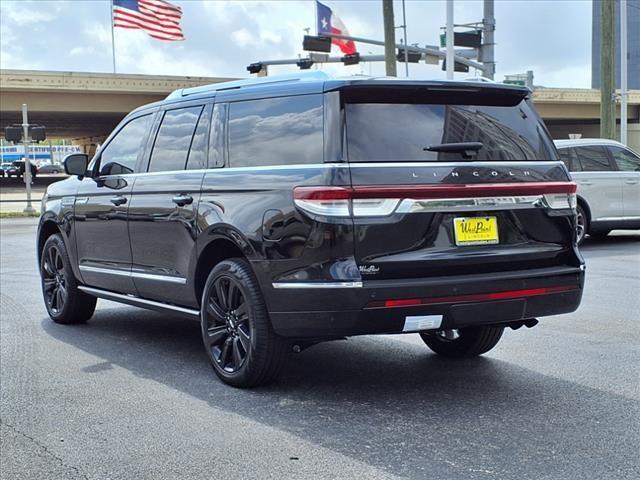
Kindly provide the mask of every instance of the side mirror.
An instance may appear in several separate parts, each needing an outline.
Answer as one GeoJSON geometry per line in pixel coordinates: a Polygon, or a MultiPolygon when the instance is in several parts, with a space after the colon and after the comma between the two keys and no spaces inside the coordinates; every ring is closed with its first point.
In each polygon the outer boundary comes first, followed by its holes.
{"type": "Polygon", "coordinates": [[[89,162],[88,156],[85,154],[79,153],[67,155],[63,162],[65,170],[68,175],[75,175],[81,177],[86,175],[89,162]]]}

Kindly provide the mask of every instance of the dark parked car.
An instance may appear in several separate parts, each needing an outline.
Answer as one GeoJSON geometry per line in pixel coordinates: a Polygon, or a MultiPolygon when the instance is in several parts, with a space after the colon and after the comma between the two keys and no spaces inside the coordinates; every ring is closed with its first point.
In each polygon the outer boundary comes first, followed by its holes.
{"type": "Polygon", "coordinates": [[[41,174],[57,174],[62,173],[64,172],[64,168],[62,165],[50,163],[46,163],[48,164],[42,164],[38,169],[38,173],[41,174]]]}
{"type": "MultiPolygon", "coordinates": [[[[22,177],[25,172],[25,162],[21,160],[12,163],[11,166],[5,172],[8,177],[22,177]]],[[[37,168],[35,164],[30,163],[30,167],[32,180],[36,178],[37,174],[37,168]]]]}
{"type": "Polygon", "coordinates": [[[92,316],[98,297],[199,320],[206,353],[217,375],[228,384],[244,387],[267,383],[277,375],[290,351],[298,351],[318,342],[356,335],[419,332],[427,346],[445,357],[474,357],[495,347],[505,328],[533,327],[539,317],[575,311],[581,300],[585,268],[576,244],[575,187],[531,101],[529,89],[493,83],[418,81],[359,78],[338,80],[317,74],[246,80],[175,91],[165,101],[139,108],[124,119],[89,164],[86,155],[74,154],[64,161],[71,178],[51,185],[44,199],[37,240],[45,304],[51,318],[58,323],[82,323],[92,316]]]}

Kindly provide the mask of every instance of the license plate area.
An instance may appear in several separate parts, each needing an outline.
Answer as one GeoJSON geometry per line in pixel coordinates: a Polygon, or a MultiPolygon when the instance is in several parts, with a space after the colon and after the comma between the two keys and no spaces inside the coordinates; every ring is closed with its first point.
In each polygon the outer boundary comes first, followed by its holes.
{"type": "Polygon", "coordinates": [[[487,216],[485,217],[460,217],[454,218],[454,232],[455,242],[457,246],[467,246],[476,245],[495,244],[499,244],[497,216],[487,216]]]}

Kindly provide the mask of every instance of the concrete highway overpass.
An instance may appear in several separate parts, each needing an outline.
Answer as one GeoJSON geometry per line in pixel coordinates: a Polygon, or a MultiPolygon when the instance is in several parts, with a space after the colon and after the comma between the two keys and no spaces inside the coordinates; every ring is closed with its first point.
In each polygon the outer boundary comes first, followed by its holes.
{"type": "Polygon", "coordinates": [[[84,145],[102,141],[124,116],[136,107],[163,99],[173,90],[232,80],[228,78],[162,76],[68,72],[10,70],[0,70],[0,127],[13,123],[22,123],[21,110],[23,102],[28,105],[30,122],[46,125],[48,137],[73,139],[84,145]]]}
{"type": "MultiPolygon", "coordinates": [[[[102,141],[126,113],[141,105],[163,99],[167,94],[176,89],[226,81],[232,79],[213,77],[189,77],[43,71],[1,70],[0,75],[0,127],[13,123],[21,123],[21,104],[28,103],[31,122],[45,124],[50,138],[69,138],[88,147],[102,141]]],[[[534,93],[534,100],[554,138],[567,138],[570,133],[580,133],[584,137],[599,137],[600,94],[598,90],[580,89],[537,88],[534,93]]],[[[640,91],[631,91],[629,99],[629,145],[640,151],[640,91]]]]}

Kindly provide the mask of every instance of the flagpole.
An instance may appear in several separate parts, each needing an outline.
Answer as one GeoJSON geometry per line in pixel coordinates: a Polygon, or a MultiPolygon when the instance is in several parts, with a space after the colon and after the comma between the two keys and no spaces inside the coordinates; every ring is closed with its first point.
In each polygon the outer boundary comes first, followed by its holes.
{"type": "Polygon", "coordinates": [[[116,65],[115,44],[114,32],[113,7],[113,0],[110,0],[110,7],[111,29],[112,51],[112,57],[113,73],[115,76],[116,72],[116,65]]]}

